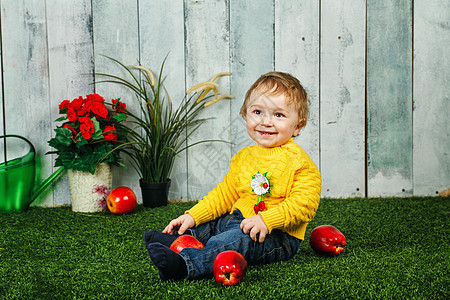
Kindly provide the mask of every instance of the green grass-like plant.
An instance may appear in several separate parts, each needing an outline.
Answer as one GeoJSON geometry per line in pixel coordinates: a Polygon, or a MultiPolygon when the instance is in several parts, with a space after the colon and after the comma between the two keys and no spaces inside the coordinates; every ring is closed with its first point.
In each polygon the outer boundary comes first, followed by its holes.
{"type": "Polygon", "coordinates": [[[148,182],[165,182],[169,177],[176,156],[188,148],[198,144],[218,140],[203,140],[189,144],[188,140],[192,135],[208,118],[198,118],[201,111],[210,105],[224,98],[233,98],[227,94],[219,95],[218,84],[214,82],[219,76],[230,75],[230,73],[219,73],[209,81],[196,85],[187,92],[181,104],[175,109],[163,84],[164,80],[163,74],[165,58],[161,66],[159,74],[156,79],[151,70],[140,65],[136,66],[126,66],[118,60],[105,56],[110,60],[118,65],[129,75],[129,79],[123,78],[116,75],[104,73],[95,73],[95,77],[104,78],[95,83],[112,83],[126,87],[139,103],[139,111],[134,113],[127,110],[128,121],[118,127],[118,131],[127,137],[127,141],[122,141],[113,151],[119,150],[129,156],[134,167],[143,181],[148,182]],[[206,95],[213,90],[214,94],[206,95]],[[138,74],[134,74],[133,70],[137,70],[138,74]]]}
{"type": "Polygon", "coordinates": [[[322,199],[315,219],[308,226],[306,235],[297,254],[290,261],[258,266],[250,266],[245,277],[236,287],[225,287],[217,284],[213,278],[189,281],[161,281],[144,248],[143,233],[150,229],[162,230],[171,220],[193,206],[194,202],[170,203],[164,207],[145,210],[141,205],[131,214],[117,216],[108,212],[91,214],[74,213],[68,207],[52,208],[33,207],[24,213],[0,214],[0,299],[252,299],[449,299],[450,293],[449,213],[450,207],[448,198],[428,197],[422,198],[359,199],[322,199]],[[314,227],[328,223],[338,228],[347,237],[347,246],[343,253],[335,257],[318,256],[309,245],[309,235],[314,227]]]}

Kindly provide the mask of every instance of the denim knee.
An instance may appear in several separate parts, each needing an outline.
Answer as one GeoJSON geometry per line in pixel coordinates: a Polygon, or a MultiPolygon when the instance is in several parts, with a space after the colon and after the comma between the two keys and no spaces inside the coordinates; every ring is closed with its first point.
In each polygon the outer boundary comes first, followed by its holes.
{"type": "Polygon", "coordinates": [[[240,224],[244,218],[239,210],[235,210],[233,213],[229,214],[228,213],[216,219],[198,226],[190,229],[191,235],[192,235],[205,245],[211,237],[218,235],[226,231],[233,229],[240,228],[240,224]]]}
{"type": "Polygon", "coordinates": [[[296,254],[302,241],[288,234],[279,230],[274,230],[271,234],[266,236],[264,243],[255,245],[254,254],[250,263],[255,265],[260,264],[264,264],[283,261],[289,260],[291,258],[296,254]]]}

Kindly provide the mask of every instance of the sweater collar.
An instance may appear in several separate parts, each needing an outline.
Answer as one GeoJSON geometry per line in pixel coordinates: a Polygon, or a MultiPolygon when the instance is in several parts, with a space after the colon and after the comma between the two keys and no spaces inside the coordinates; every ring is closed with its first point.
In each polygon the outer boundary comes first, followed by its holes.
{"type": "Polygon", "coordinates": [[[294,143],[293,139],[291,138],[289,141],[282,145],[276,147],[270,148],[265,148],[258,145],[254,146],[256,147],[255,150],[256,155],[260,156],[264,156],[268,157],[272,156],[276,156],[283,152],[285,149],[294,143]]]}

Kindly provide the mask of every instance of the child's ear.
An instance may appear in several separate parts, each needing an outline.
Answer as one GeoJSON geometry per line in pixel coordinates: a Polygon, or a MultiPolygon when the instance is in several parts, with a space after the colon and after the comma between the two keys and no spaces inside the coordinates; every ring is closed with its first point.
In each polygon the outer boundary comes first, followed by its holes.
{"type": "Polygon", "coordinates": [[[298,135],[301,130],[305,125],[306,123],[306,119],[300,119],[295,130],[293,135],[294,137],[298,135]]]}

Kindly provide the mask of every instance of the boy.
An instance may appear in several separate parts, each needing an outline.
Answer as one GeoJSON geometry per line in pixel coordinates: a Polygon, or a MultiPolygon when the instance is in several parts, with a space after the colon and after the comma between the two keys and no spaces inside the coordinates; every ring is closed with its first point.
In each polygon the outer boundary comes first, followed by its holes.
{"type": "Polygon", "coordinates": [[[222,182],[186,213],[171,221],[162,233],[153,230],[145,233],[144,238],[148,252],[152,261],[158,269],[161,280],[191,278],[212,274],[212,268],[215,257],[221,252],[231,249],[242,254],[250,265],[282,261],[290,259],[298,250],[300,243],[304,238],[306,226],[313,218],[318,207],[320,199],[321,179],[319,171],[310,158],[293,140],[306,124],[308,111],[307,94],[297,79],[289,74],[278,72],[270,72],[260,77],[249,89],[241,109],[241,114],[247,125],[247,132],[257,145],[243,148],[232,158],[229,171],[222,182]],[[178,235],[189,233],[205,245],[204,249],[184,249],[178,254],[168,248],[178,235]]]}

